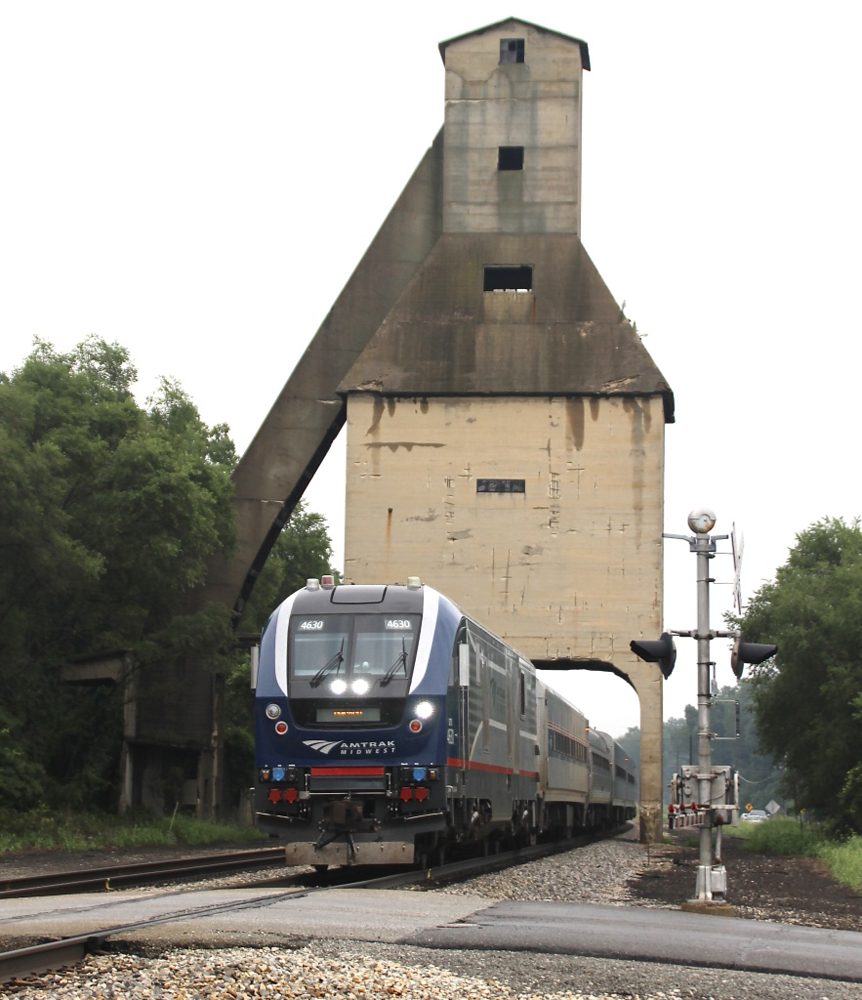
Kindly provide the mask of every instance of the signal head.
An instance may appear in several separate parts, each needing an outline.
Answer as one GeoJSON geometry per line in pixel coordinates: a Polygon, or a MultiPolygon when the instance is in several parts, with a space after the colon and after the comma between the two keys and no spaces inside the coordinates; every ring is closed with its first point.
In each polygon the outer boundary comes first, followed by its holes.
{"type": "Polygon", "coordinates": [[[632,640],[629,647],[641,658],[649,662],[657,662],[665,678],[669,677],[674,668],[677,653],[675,645],[669,633],[664,632],[658,641],[654,640],[632,640]]]}
{"type": "Polygon", "coordinates": [[[746,663],[759,664],[776,655],[777,651],[777,646],[773,644],[765,644],[745,642],[741,633],[735,640],[731,656],[731,667],[736,677],[740,680],[746,663]]]}

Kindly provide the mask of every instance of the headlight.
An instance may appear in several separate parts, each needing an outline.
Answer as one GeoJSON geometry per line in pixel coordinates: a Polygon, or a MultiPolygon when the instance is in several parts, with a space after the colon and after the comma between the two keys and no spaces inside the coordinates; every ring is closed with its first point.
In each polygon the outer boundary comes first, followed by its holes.
{"type": "Polygon", "coordinates": [[[366,694],[369,689],[369,682],[364,678],[357,678],[352,684],[352,689],[353,693],[360,696],[366,694]]]}
{"type": "Polygon", "coordinates": [[[347,685],[345,681],[341,679],[334,679],[330,686],[330,689],[333,694],[338,695],[342,694],[347,690],[347,685]]]}
{"type": "Polygon", "coordinates": [[[281,709],[279,705],[275,703],[271,703],[266,706],[265,712],[267,719],[274,720],[279,718],[281,714],[281,709]]]}
{"type": "Polygon", "coordinates": [[[414,711],[416,716],[420,719],[427,720],[434,714],[434,707],[432,703],[427,701],[422,701],[417,704],[414,711]]]}

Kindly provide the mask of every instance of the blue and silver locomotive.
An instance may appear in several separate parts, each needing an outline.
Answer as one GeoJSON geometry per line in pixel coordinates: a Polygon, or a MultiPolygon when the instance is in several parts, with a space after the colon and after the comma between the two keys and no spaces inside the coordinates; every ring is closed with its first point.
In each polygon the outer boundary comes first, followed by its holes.
{"type": "Polygon", "coordinates": [[[589,732],[582,713],[538,682],[534,665],[432,588],[411,577],[406,585],[335,586],[327,577],[288,597],[272,615],[262,634],[256,689],[257,826],[284,839],[289,864],[440,863],[448,846],[471,841],[490,849],[499,841],[529,842],[541,832],[601,824],[635,815],[637,784],[623,782],[629,797],[613,806],[614,743],[589,732]],[[592,774],[603,775],[600,802],[590,803],[592,774]]]}

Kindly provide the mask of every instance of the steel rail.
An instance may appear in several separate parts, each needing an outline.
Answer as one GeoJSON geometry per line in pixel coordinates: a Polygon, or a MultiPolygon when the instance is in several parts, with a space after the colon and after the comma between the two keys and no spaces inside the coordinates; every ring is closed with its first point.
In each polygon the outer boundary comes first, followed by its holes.
{"type": "Polygon", "coordinates": [[[108,938],[121,933],[144,929],[166,923],[189,920],[253,906],[293,896],[298,897],[322,890],[312,888],[274,895],[261,896],[232,903],[212,904],[131,923],[113,926],[84,934],[65,937],[58,940],[19,948],[0,953],[0,983],[17,978],[71,965],[83,959],[88,954],[103,947],[108,938]]]}
{"type": "Polygon", "coordinates": [[[0,879],[0,899],[85,891],[104,890],[167,878],[175,879],[181,876],[195,876],[274,865],[285,862],[284,848],[266,848],[214,855],[135,863],[37,875],[0,879]]]}

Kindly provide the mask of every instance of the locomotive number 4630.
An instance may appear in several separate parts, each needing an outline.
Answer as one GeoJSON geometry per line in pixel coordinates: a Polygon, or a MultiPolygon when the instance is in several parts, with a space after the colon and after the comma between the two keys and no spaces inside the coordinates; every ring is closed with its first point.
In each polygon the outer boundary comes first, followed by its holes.
{"type": "Polygon", "coordinates": [[[400,619],[386,619],[386,629],[411,629],[412,627],[410,620],[400,619]]]}
{"type": "Polygon", "coordinates": [[[322,630],[324,626],[324,622],[321,620],[308,620],[302,622],[299,626],[299,630],[322,630]]]}

